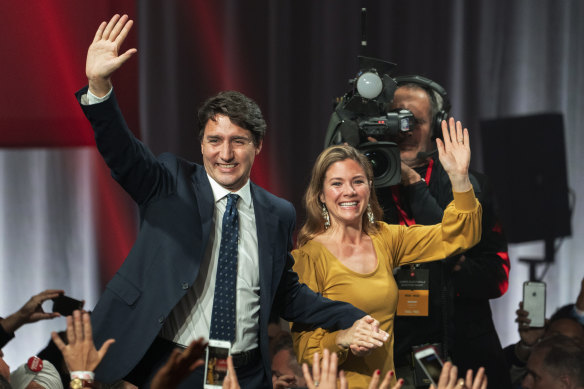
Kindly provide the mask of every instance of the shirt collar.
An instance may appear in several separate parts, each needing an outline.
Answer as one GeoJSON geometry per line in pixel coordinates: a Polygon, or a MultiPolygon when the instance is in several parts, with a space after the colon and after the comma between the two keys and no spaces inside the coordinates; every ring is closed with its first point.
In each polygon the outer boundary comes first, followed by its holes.
{"type": "Polygon", "coordinates": [[[210,183],[214,198],[215,203],[219,201],[231,193],[239,195],[241,200],[246,207],[251,207],[252,202],[250,184],[250,180],[248,179],[242,188],[241,187],[238,191],[232,192],[222,186],[218,183],[208,174],[207,175],[210,183]]]}

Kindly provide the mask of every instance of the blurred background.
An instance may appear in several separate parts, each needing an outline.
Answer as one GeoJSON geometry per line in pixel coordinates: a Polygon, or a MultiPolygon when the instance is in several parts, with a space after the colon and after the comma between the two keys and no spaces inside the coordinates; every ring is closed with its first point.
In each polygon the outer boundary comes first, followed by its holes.
{"type": "MultiPolygon", "coordinates": [[[[301,200],[314,161],[322,146],[334,99],[348,91],[348,80],[358,72],[357,55],[368,55],[398,64],[393,75],[421,74],[446,87],[452,104],[452,114],[470,129],[474,169],[490,172],[486,162],[496,160],[512,174],[546,180],[537,174],[548,166],[565,165],[570,196],[571,235],[555,241],[555,262],[547,269],[539,265],[536,275],[548,284],[547,313],[576,299],[584,273],[584,213],[578,194],[583,193],[584,99],[584,2],[577,0],[402,0],[359,1],[355,0],[196,0],[158,1],[102,0],[97,2],[47,0],[40,2],[1,2],[0,11],[4,20],[0,27],[0,232],[0,315],[5,316],[17,310],[33,295],[47,288],[65,289],[67,295],[86,300],[86,309],[92,309],[105,285],[127,255],[137,234],[137,209],[129,197],[116,185],[95,148],[92,132],[72,94],[85,85],[85,54],[100,22],[125,12],[136,22],[122,50],[136,46],[139,52],[114,75],[114,87],[130,129],[157,154],[167,150],[194,161],[201,162],[195,119],[196,109],[207,97],[225,89],[236,89],[258,101],[269,124],[264,146],[251,174],[254,182],[291,201],[297,208],[299,225],[303,219],[301,200]],[[527,128],[500,132],[486,144],[480,123],[485,120],[553,112],[562,115],[564,147],[541,154],[536,146],[562,135],[555,129],[532,132],[527,128]],[[367,8],[366,47],[361,46],[363,27],[360,9],[367,8]],[[527,157],[530,164],[516,164],[527,157]]],[[[529,278],[528,268],[519,258],[544,258],[543,240],[510,244],[511,271],[508,294],[491,302],[502,346],[518,339],[514,312],[522,296],[522,283],[529,278]]],[[[8,363],[15,367],[48,343],[50,330],[63,330],[66,322],[61,318],[21,328],[13,341],[3,349],[8,363]]],[[[556,197],[544,197],[544,209],[530,206],[533,190],[517,191],[526,203],[519,204],[536,217],[528,228],[546,232],[546,221],[536,215],[555,212],[556,197]]],[[[567,188],[549,188],[549,193],[567,197],[567,188]]]]}

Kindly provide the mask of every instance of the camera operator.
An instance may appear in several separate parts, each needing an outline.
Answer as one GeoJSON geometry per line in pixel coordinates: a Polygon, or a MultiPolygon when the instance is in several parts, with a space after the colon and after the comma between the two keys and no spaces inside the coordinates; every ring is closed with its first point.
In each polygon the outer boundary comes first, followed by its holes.
{"type": "MultiPolygon", "coordinates": [[[[445,358],[449,358],[464,371],[484,366],[489,379],[488,387],[501,389],[510,388],[510,381],[500,343],[492,320],[489,299],[498,298],[507,291],[509,266],[506,241],[502,233],[494,213],[492,196],[485,176],[470,170],[469,175],[476,194],[483,207],[482,239],[479,244],[461,255],[433,263],[402,267],[396,275],[396,281],[405,294],[415,278],[417,288],[429,291],[416,302],[417,307],[398,307],[395,322],[395,363],[397,376],[406,379],[405,388],[428,387],[422,381],[423,372],[414,372],[416,365],[411,351],[420,345],[435,344],[445,358]]],[[[413,125],[408,135],[397,140],[401,162],[401,184],[393,186],[375,189],[383,209],[385,222],[391,223],[428,225],[440,222],[444,209],[452,199],[452,191],[449,180],[437,157],[435,141],[441,121],[447,118],[450,106],[445,90],[435,82],[420,76],[396,77],[397,87],[390,110],[407,109],[414,114],[413,125]]]]}

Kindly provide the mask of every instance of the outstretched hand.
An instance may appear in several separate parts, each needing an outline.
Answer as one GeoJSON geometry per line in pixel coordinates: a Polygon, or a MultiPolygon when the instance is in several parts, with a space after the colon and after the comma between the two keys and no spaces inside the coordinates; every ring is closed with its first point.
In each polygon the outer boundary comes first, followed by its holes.
{"type": "Polygon", "coordinates": [[[153,378],[149,388],[153,389],[171,389],[175,388],[191,374],[197,368],[204,365],[203,355],[208,343],[202,337],[191,342],[189,346],[183,351],[176,349],[172,352],[166,364],[160,368],[153,378]]]}
{"type": "Polygon", "coordinates": [[[65,344],[56,332],[51,333],[52,340],[61,352],[65,361],[69,371],[94,371],[101,361],[107,352],[109,348],[115,341],[113,338],[105,341],[99,350],[96,349],[92,336],[92,329],[89,315],[86,311],[82,313],[78,310],[74,310],[73,316],[67,316],[67,328],[66,332],[68,344],[65,344]]]}
{"type": "Polygon", "coordinates": [[[121,16],[116,13],[109,22],[102,22],[95,35],[93,41],[88,50],[86,64],[86,73],[89,83],[89,90],[96,96],[101,97],[107,94],[111,88],[111,75],[127,61],[138,50],[134,48],[129,49],[122,54],[119,54],[120,48],[127,36],[134,22],[125,15],[121,16]]]}
{"type": "Polygon", "coordinates": [[[463,129],[460,121],[455,122],[454,118],[451,117],[448,122],[442,120],[442,127],[443,139],[436,139],[440,162],[449,176],[452,184],[453,191],[460,192],[465,192],[471,188],[471,184],[468,175],[471,154],[470,150],[469,135],[467,128],[463,129]]]}
{"type": "Polygon", "coordinates": [[[308,366],[305,362],[302,367],[304,377],[306,382],[306,386],[310,389],[337,389],[337,386],[341,389],[348,389],[348,383],[343,371],[341,371],[338,378],[339,382],[339,387],[337,384],[337,377],[338,359],[336,353],[330,353],[328,349],[324,349],[322,359],[321,361],[318,352],[314,353],[313,357],[312,374],[311,374],[308,366]]]}
{"type": "Polygon", "coordinates": [[[458,378],[458,368],[450,362],[446,362],[443,366],[437,386],[432,384],[429,389],[487,389],[487,377],[485,373],[485,369],[481,367],[477,372],[476,376],[473,378],[472,370],[467,371],[466,378],[458,378]]]}
{"type": "Polygon", "coordinates": [[[399,389],[403,387],[404,381],[403,379],[399,379],[394,386],[391,386],[391,381],[394,375],[393,371],[388,371],[385,376],[382,382],[379,382],[380,378],[380,372],[381,371],[377,370],[373,373],[368,389],[399,389]]]}
{"type": "Polygon", "coordinates": [[[24,324],[32,323],[37,321],[50,319],[61,316],[59,313],[44,312],[42,305],[45,301],[52,299],[64,294],[64,290],[46,290],[36,295],[31,297],[18,311],[4,319],[0,319],[0,323],[6,332],[13,333],[24,324]]]}

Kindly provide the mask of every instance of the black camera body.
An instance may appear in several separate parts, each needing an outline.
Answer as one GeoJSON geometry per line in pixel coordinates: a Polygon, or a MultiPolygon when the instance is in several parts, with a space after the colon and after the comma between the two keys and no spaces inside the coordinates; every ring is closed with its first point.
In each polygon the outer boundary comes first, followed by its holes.
{"type": "Polygon", "coordinates": [[[388,73],[397,65],[377,59],[358,56],[360,70],[355,79],[350,80],[351,90],[337,101],[325,135],[325,148],[337,144],[347,143],[355,147],[368,157],[373,167],[375,188],[385,187],[399,184],[401,180],[401,167],[400,154],[397,142],[409,132],[413,126],[414,116],[410,111],[403,109],[396,112],[387,112],[387,108],[392,101],[398,83],[388,73]],[[378,142],[370,142],[369,137],[375,138],[378,142]]]}

